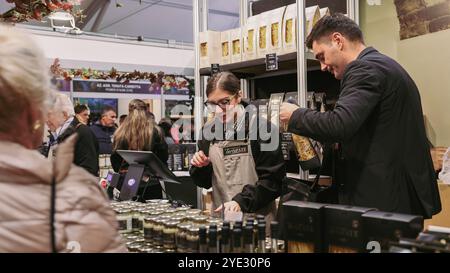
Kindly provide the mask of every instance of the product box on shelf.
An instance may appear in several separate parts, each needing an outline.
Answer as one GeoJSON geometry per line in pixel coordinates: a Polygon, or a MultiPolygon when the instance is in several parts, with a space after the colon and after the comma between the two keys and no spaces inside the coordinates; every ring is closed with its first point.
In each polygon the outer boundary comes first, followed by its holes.
{"type": "Polygon", "coordinates": [[[257,58],[265,58],[268,53],[270,53],[269,48],[270,50],[270,42],[271,44],[270,37],[270,13],[268,12],[264,12],[259,15],[258,25],[257,38],[257,58]]]}
{"type": "Polygon", "coordinates": [[[237,63],[242,61],[243,41],[242,34],[242,30],[241,28],[238,28],[230,30],[231,51],[231,63],[237,63]]]}
{"type": "Polygon", "coordinates": [[[331,14],[330,9],[327,7],[323,8],[321,8],[320,11],[320,18],[322,18],[326,16],[330,16],[331,14]]]}
{"type": "Polygon", "coordinates": [[[296,25],[297,15],[296,4],[292,4],[287,6],[284,16],[283,20],[282,35],[282,53],[285,54],[295,52],[297,43],[296,40],[296,25]]]}
{"type": "Polygon", "coordinates": [[[185,163],[184,168],[187,172],[190,169],[191,165],[191,161],[196,151],[196,143],[186,143],[188,144],[184,144],[185,148],[185,163]]]}
{"type": "Polygon", "coordinates": [[[321,253],[323,250],[323,209],[326,205],[317,203],[298,201],[290,201],[283,203],[281,210],[281,224],[283,236],[288,245],[288,253],[321,253]]]}
{"type": "Polygon", "coordinates": [[[312,6],[305,9],[306,22],[307,26],[306,31],[306,35],[309,35],[311,32],[313,27],[320,19],[320,10],[319,6],[315,5],[317,6],[312,6]]]}
{"type": "Polygon", "coordinates": [[[247,23],[246,24],[243,28],[242,34],[243,46],[243,53],[242,58],[245,62],[246,61],[252,60],[257,58],[257,42],[258,22],[260,17],[261,16],[257,15],[256,16],[252,16],[247,19],[247,23]]]}
{"type": "Polygon", "coordinates": [[[407,238],[414,239],[423,231],[424,221],[422,216],[402,214],[390,213],[375,211],[371,211],[362,215],[362,220],[364,232],[365,243],[373,242],[378,244],[381,246],[381,250],[387,250],[390,242],[395,242],[402,238],[407,238]]]}
{"type": "Polygon", "coordinates": [[[220,43],[221,33],[214,31],[207,31],[205,32],[200,32],[199,36],[200,66],[202,68],[209,68],[213,64],[220,64],[221,58],[221,47],[220,43]]]}
{"type": "Polygon", "coordinates": [[[362,220],[362,215],[368,212],[376,209],[338,205],[327,205],[324,209],[324,230],[324,249],[329,253],[355,253],[363,251],[366,247],[364,239],[362,220]]]}
{"type": "Polygon", "coordinates": [[[231,62],[231,38],[230,34],[231,32],[232,31],[229,30],[221,32],[220,45],[221,43],[221,60],[220,65],[224,65],[232,63],[231,62]]]}
{"type": "Polygon", "coordinates": [[[268,16],[270,29],[270,34],[269,53],[275,53],[279,55],[282,53],[282,48],[283,20],[283,16],[287,8],[286,6],[281,8],[280,8],[270,11],[268,16]]]}

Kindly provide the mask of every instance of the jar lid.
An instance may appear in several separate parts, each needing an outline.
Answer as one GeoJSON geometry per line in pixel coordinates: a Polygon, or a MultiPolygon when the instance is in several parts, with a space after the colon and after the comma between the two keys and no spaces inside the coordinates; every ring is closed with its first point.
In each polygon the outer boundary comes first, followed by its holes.
{"type": "Polygon", "coordinates": [[[130,245],[129,244],[128,249],[131,251],[138,251],[139,248],[143,246],[142,245],[141,243],[135,243],[130,245]]]}

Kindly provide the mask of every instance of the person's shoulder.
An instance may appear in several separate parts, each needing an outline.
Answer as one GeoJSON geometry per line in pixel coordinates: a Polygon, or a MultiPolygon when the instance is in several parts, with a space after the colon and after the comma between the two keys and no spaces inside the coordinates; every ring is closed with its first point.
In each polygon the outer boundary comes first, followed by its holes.
{"type": "Polygon", "coordinates": [[[103,202],[108,201],[105,194],[99,185],[97,178],[90,174],[82,168],[72,164],[68,173],[66,177],[61,181],[60,186],[61,186],[58,191],[58,196],[64,198],[67,202],[72,203],[76,205],[80,205],[87,208],[94,208],[103,202]],[[80,200],[84,200],[81,203],[80,200]]]}

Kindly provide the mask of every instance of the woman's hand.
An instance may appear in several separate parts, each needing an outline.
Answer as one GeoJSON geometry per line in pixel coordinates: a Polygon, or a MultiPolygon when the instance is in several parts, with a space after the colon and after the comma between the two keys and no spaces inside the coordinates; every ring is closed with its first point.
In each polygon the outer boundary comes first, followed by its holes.
{"type": "Polygon", "coordinates": [[[210,162],[209,158],[205,155],[203,151],[198,151],[200,152],[195,153],[191,161],[191,163],[193,166],[201,168],[204,167],[208,166],[210,163],[210,162]]]}

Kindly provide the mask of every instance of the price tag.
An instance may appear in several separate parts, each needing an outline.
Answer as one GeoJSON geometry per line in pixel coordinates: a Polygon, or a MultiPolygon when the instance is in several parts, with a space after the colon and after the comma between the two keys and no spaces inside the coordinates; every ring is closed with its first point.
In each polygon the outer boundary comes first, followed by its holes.
{"type": "Polygon", "coordinates": [[[271,53],[273,54],[267,54],[266,57],[266,71],[274,71],[278,70],[278,58],[276,53],[271,53]]]}

